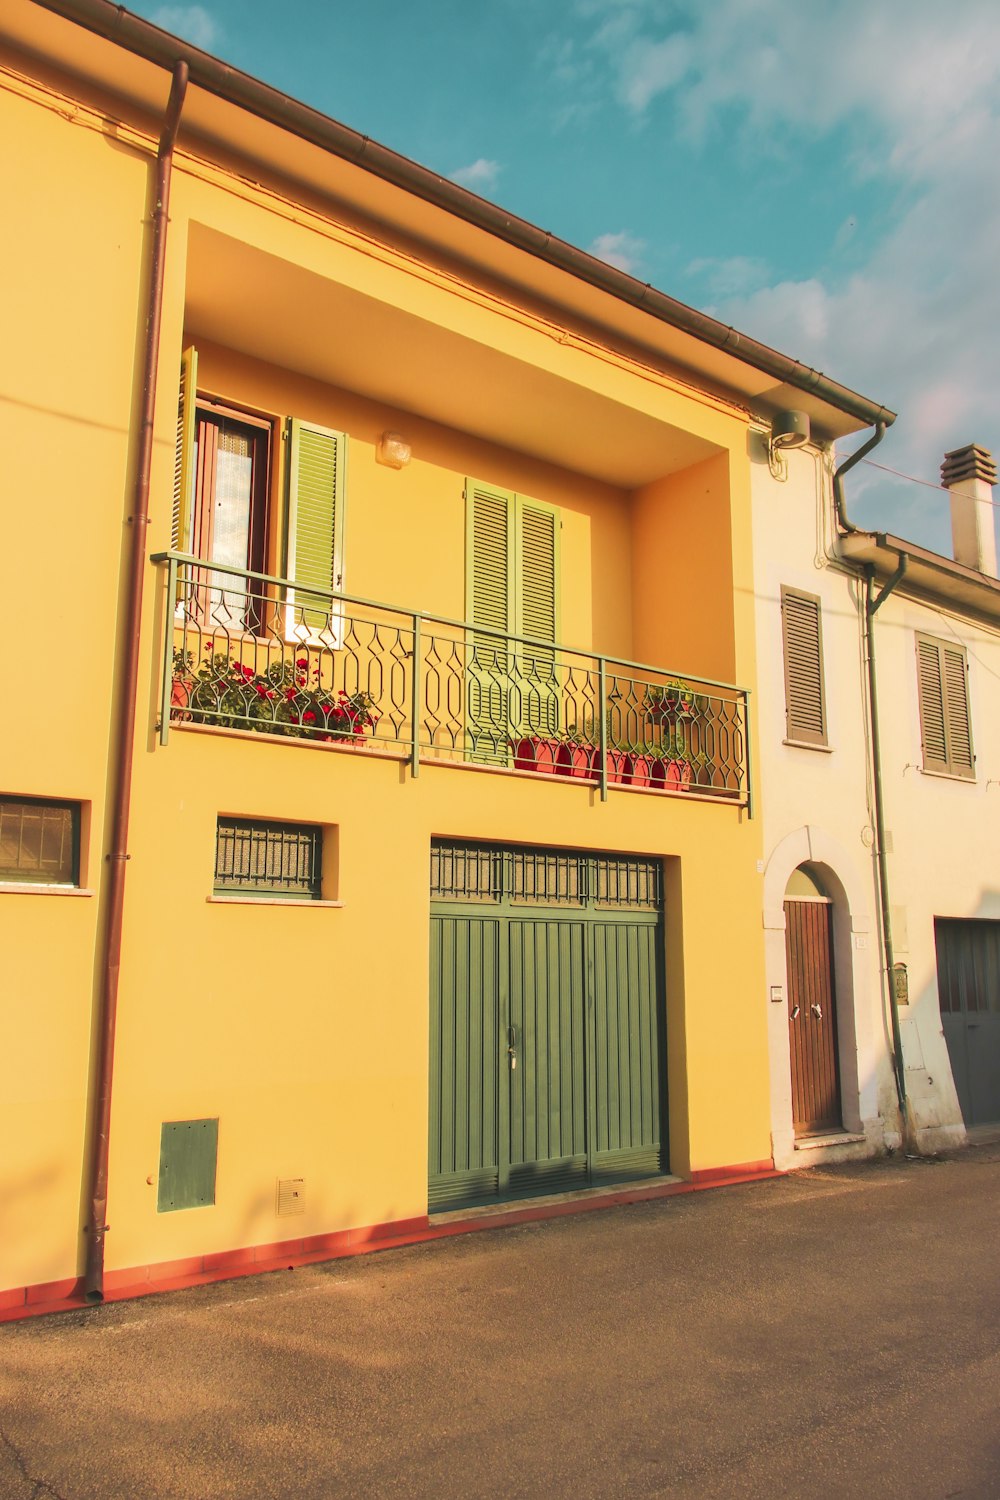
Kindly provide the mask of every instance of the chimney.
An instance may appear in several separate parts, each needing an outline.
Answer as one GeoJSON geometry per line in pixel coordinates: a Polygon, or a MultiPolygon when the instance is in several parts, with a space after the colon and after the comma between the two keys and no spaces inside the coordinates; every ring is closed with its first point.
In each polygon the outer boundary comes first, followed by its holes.
{"type": "Polygon", "coordinates": [[[996,465],[989,449],[972,444],[947,453],[941,466],[941,482],[950,492],[954,559],[958,562],[992,577],[997,577],[997,555],[993,515],[992,488],[997,479],[996,465]]]}

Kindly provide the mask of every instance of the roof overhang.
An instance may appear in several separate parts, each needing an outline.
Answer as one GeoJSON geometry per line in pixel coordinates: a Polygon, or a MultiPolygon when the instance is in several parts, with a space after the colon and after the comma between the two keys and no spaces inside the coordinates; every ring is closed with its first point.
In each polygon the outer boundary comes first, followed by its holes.
{"type": "Polygon", "coordinates": [[[840,535],[839,548],[844,559],[858,567],[871,568],[880,580],[895,574],[902,559],[906,558],[906,571],[899,585],[899,591],[939,606],[945,606],[982,619],[992,624],[1000,624],[1000,581],[957,562],[888,533],[858,531],[840,535]]]}
{"type": "Polygon", "coordinates": [[[252,163],[257,175],[268,174],[348,213],[421,245],[426,252],[463,267],[579,324],[596,329],[615,344],[640,350],[660,366],[726,396],[766,419],[787,406],[807,411],[817,438],[833,440],[878,422],[891,424],[895,414],[805,365],[668,296],[230,66],[106,0],[6,0],[1,31],[17,48],[104,92],[120,108],[152,122],[161,117],[168,87],[163,73],[181,59],[188,63],[191,80],[181,126],[181,141],[206,148],[222,159],[252,163]]]}

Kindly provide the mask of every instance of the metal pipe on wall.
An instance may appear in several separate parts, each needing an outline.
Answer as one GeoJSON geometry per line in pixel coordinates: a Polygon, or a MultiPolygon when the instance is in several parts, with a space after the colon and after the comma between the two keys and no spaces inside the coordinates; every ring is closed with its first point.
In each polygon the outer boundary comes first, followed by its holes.
{"type": "Polygon", "coordinates": [[[102,953],[97,1070],[92,1120],[84,1288],[88,1301],[103,1301],[104,1249],[106,1235],[111,1103],[123,921],[139,661],[139,651],[158,358],[162,309],[170,185],[174,150],[188,79],[188,63],[179,60],[173,68],[171,88],[157,148],[145,346],[142,405],[132,511],[126,522],[132,528],[118,690],[113,741],[118,750],[113,800],[113,823],[109,863],[107,904],[102,953]]]}

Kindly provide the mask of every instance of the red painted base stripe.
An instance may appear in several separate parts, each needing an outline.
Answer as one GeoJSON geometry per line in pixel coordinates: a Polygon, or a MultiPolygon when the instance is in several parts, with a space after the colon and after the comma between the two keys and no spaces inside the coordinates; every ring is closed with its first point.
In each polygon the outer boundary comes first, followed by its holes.
{"type": "MultiPolygon", "coordinates": [[[[609,1190],[583,1198],[515,1205],[485,1215],[471,1211],[468,1218],[435,1224],[426,1215],[343,1231],[108,1272],[105,1276],[105,1302],[110,1302],[309,1265],[523,1223],[548,1220],[691,1193],[700,1190],[783,1176],[770,1161],[693,1172],[690,1181],[661,1182],[609,1190]]],[[[0,1292],[0,1323],[89,1306],[83,1294],[82,1277],[0,1292]]]]}

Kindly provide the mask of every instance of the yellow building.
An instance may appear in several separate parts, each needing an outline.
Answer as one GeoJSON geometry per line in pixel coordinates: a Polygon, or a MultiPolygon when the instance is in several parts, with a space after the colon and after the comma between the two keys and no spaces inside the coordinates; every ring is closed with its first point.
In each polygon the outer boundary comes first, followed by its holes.
{"type": "Polygon", "coordinates": [[[759,823],[752,816],[754,633],[748,438],[750,415],[801,407],[828,439],[875,419],[866,402],[100,0],[10,1],[0,24],[0,126],[7,229],[0,252],[9,307],[2,381],[5,469],[3,584],[7,618],[27,625],[9,648],[0,769],[0,943],[3,1007],[0,1307],[201,1273],[419,1231],[441,1209],[671,1173],[695,1183],[771,1165],[759,823]]]}

